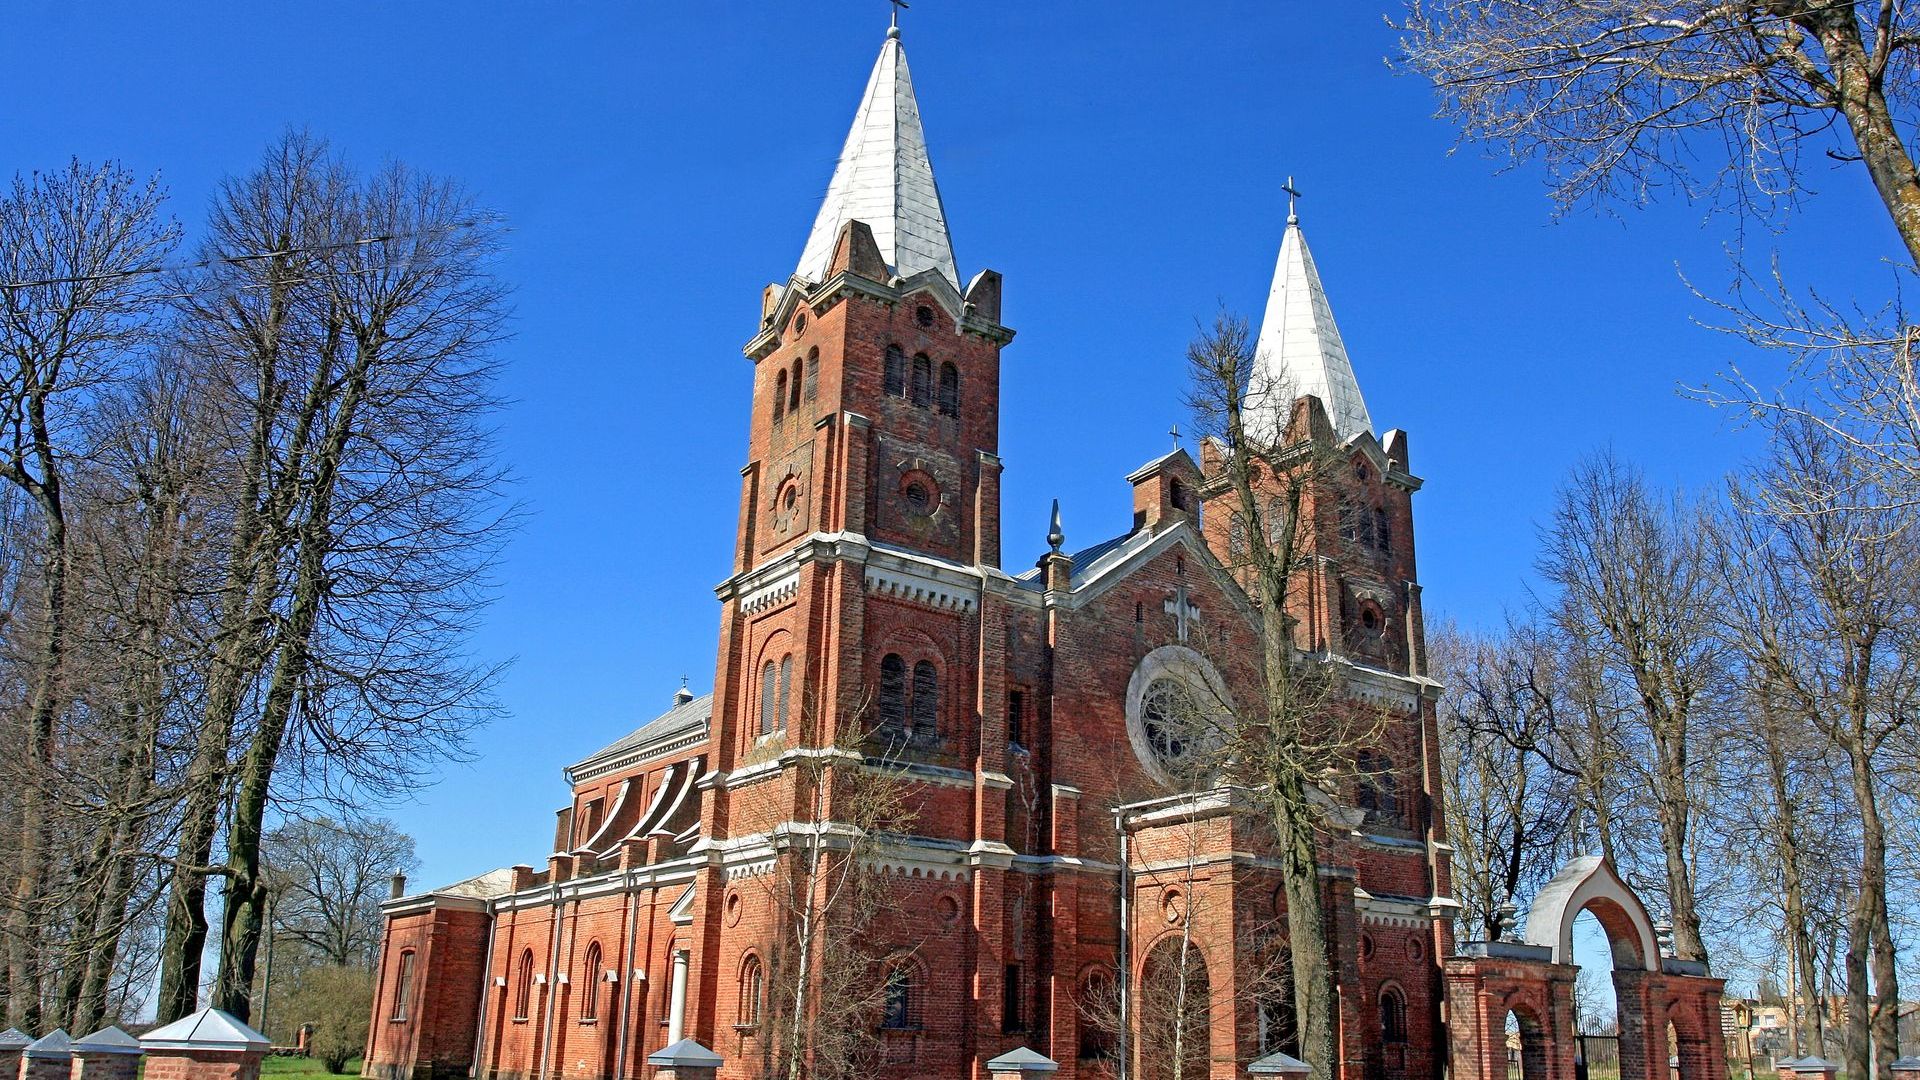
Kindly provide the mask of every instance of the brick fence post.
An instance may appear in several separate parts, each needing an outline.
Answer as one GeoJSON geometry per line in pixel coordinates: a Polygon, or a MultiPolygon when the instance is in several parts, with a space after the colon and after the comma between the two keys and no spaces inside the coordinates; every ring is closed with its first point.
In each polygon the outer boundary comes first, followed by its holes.
{"type": "Polygon", "coordinates": [[[695,1040],[683,1039],[649,1055],[645,1061],[656,1068],[655,1080],[715,1080],[718,1068],[723,1064],[723,1058],[695,1040]]]}
{"type": "Polygon", "coordinates": [[[63,1029],[56,1029],[30,1044],[22,1053],[23,1065],[20,1075],[22,1080],[68,1080],[72,1067],[72,1054],[70,1037],[63,1029]]]}
{"type": "Polygon", "coordinates": [[[1027,1080],[1057,1071],[1058,1063],[1026,1047],[1020,1047],[985,1063],[991,1080],[1027,1080]]]}
{"type": "Polygon", "coordinates": [[[1792,1063],[1791,1072],[1796,1080],[1836,1080],[1837,1075],[1842,1066],[1840,1062],[1815,1056],[1809,1056],[1792,1063]]]}
{"type": "Polygon", "coordinates": [[[1277,1076],[1292,1080],[1307,1080],[1311,1075],[1311,1067],[1303,1061],[1282,1052],[1274,1052],[1247,1065],[1247,1071],[1250,1076],[1277,1076]]]}
{"type": "Polygon", "coordinates": [[[0,1033],[0,1080],[18,1080],[22,1053],[32,1040],[16,1029],[10,1028],[0,1033]]]}
{"type": "Polygon", "coordinates": [[[1891,1063],[1890,1070],[1892,1080],[1920,1080],[1920,1057],[1907,1056],[1899,1058],[1891,1063]]]}
{"type": "Polygon", "coordinates": [[[146,1054],[145,1080],[258,1080],[262,1060],[270,1044],[265,1036],[222,1010],[207,1008],[150,1032],[139,1040],[146,1054]]]}
{"type": "Polygon", "coordinates": [[[144,1051],[139,1041],[116,1026],[110,1026],[74,1041],[72,1048],[75,1059],[71,1080],[137,1080],[140,1063],[144,1051]]]}

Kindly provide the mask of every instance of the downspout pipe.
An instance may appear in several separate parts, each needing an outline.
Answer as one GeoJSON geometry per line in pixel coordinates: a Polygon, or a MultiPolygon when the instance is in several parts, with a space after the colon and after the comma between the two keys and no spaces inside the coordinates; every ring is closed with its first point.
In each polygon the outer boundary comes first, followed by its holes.
{"type": "Polygon", "coordinates": [[[561,886],[557,883],[551,886],[552,926],[544,1008],[543,1032],[539,1076],[543,1080],[547,1080],[551,1061],[552,1039],[558,975],[560,937],[564,912],[561,886]]]}
{"type": "Polygon", "coordinates": [[[493,983],[492,964],[494,955],[499,907],[497,900],[488,900],[484,909],[488,917],[488,931],[483,970],[483,978],[479,1002],[473,1058],[468,1071],[468,1076],[477,1078],[483,1075],[482,1069],[486,1047],[487,1017],[493,983]]]}
{"type": "Polygon", "coordinates": [[[1131,1001],[1130,917],[1130,869],[1129,836],[1125,826],[1124,811],[1116,811],[1115,816],[1119,858],[1119,914],[1117,935],[1119,1015],[1117,1080],[1128,1080],[1130,1057],[1131,1001]]]}
{"type": "Polygon", "coordinates": [[[630,1015],[633,987],[634,973],[639,967],[633,955],[637,940],[637,892],[634,881],[634,872],[630,869],[625,872],[627,896],[627,939],[621,971],[621,1003],[619,1019],[620,1029],[614,1080],[625,1080],[629,1041],[636,1027],[630,1015]]]}

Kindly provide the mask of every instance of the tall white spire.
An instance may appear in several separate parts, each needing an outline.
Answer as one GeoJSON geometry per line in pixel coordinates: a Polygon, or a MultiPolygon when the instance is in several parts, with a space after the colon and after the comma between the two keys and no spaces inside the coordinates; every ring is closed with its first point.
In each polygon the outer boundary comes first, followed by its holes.
{"type": "Polygon", "coordinates": [[[927,151],[922,124],[897,26],[890,30],[873,69],[796,272],[800,277],[817,282],[825,277],[839,231],[851,219],[866,223],[892,272],[904,278],[929,269],[938,269],[956,289],[961,288],[942,206],[927,151]]]}
{"type": "Polygon", "coordinates": [[[1284,406],[1301,396],[1313,395],[1324,404],[1337,437],[1344,440],[1372,429],[1370,417],[1313,259],[1293,211],[1289,181],[1289,217],[1257,343],[1256,389],[1266,393],[1266,408],[1253,410],[1249,419],[1257,434],[1272,438],[1275,420],[1284,423],[1284,406]]]}

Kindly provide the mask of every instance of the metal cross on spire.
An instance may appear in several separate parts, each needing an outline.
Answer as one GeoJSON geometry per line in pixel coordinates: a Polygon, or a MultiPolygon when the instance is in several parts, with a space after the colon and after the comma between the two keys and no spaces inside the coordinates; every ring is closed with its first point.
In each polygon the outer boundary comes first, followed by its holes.
{"type": "Polygon", "coordinates": [[[1169,433],[1175,450],[1180,448],[1181,433],[1177,421],[1169,428],[1169,433]]]}
{"type": "Polygon", "coordinates": [[[1297,225],[1299,220],[1296,209],[1295,202],[1301,195],[1295,185],[1294,178],[1290,175],[1281,189],[1289,195],[1288,216],[1288,225],[1297,225]]]}
{"type": "Polygon", "coordinates": [[[909,7],[907,0],[888,0],[892,6],[890,17],[890,29],[898,30],[898,19],[900,11],[909,7]]]}

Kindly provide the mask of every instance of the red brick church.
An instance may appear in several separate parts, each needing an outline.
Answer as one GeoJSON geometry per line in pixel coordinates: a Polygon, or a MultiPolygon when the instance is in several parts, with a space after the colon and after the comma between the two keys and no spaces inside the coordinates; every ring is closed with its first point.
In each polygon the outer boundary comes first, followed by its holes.
{"type": "MultiPolygon", "coordinates": [[[[1256,929],[1277,923],[1278,875],[1230,789],[1180,791],[1179,744],[1160,714],[1170,686],[1217,678],[1197,639],[1250,626],[1247,603],[1230,573],[1232,500],[1183,449],[1150,459],[1131,474],[1133,527],[1077,551],[1062,545],[1057,515],[1049,553],[1003,559],[999,443],[1001,351],[1010,344],[999,273],[957,268],[898,30],[885,40],[797,268],[767,291],[747,344],[755,384],[732,575],[723,584],[713,692],[676,695],[667,711],[571,767],[551,855],[388,904],[367,1076],[555,1080],[652,1077],[662,1048],[697,1044],[717,1056],[720,1077],[774,1076],[779,1008],[809,985],[790,956],[799,911],[828,914],[839,879],[801,876],[811,852],[838,852],[884,882],[889,903],[863,911],[857,942],[886,969],[875,973],[865,1076],[984,1078],[989,1060],[1021,1047],[1056,1064],[1058,1077],[1158,1074],[1093,1014],[1126,972],[1135,986],[1181,926],[1189,926],[1207,1002],[1206,1074],[1241,1077],[1250,1061],[1290,1047],[1290,1008],[1240,991],[1256,929]],[[861,778],[899,777],[912,791],[898,828],[847,826],[861,811],[861,778]]],[[[1305,418],[1351,463],[1364,521],[1309,536],[1316,568],[1299,603],[1298,643],[1390,719],[1369,763],[1377,779],[1339,791],[1321,856],[1339,996],[1339,1051],[1349,1080],[1424,1080],[1441,1074],[1453,904],[1440,807],[1433,682],[1427,678],[1410,500],[1419,487],[1403,432],[1375,430],[1297,220],[1288,220],[1258,341],[1262,370],[1298,389],[1305,418]]],[[[837,1007],[848,989],[812,982],[837,1007]]]]}

